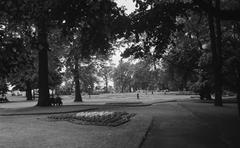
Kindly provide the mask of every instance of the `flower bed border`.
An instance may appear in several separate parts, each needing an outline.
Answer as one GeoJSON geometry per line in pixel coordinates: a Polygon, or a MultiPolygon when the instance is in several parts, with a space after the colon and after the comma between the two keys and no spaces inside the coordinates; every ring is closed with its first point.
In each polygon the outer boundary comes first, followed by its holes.
{"type": "MultiPolygon", "coordinates": [[[[112,112],[112,114],[105,115],[99,116],[101,115],[83,116],[77,116],[77,113],[67,113],[58,115],[54,115],[48,116],[49,121],[67,121],[76,124],[85,125],[89,125],[106,126],[110,126],[115,127],[123,124],[130,121],[130,119],[136,115],[137,114],[132,113],[122,112],[112,112]]],[[[96,111],[94,112],[79,112],[84,115],[84,113],[89,114],[93,113],[97,113],[96,111]]],[[[101,113],[100,110],[99,113],[101,113]]]]}

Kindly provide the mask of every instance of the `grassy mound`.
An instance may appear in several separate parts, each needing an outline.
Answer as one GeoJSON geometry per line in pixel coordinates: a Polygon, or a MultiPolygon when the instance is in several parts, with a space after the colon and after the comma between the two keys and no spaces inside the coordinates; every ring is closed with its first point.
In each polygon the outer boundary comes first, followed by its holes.
{"type": "Polygon", "coordinates": [[[66,114],[54,115],[48,116],[48,118],[54,121],[68,121],[76,124],[89,125],[110,126],[118,126],[127,122],[130,121],[131,117],[135,116],[135,114],[130,114],[126,112],[121,112],[103,111],[94,111],[96,112],[91,111],[93,112],[88,112],[70,113],[66,114]]]}

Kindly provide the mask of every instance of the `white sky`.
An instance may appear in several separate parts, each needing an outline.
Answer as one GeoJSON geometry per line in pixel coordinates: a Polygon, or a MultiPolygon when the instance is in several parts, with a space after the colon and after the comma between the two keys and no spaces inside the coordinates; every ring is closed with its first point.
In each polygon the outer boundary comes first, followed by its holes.
{"type": "Polygon", "coordinates": [[[135,3],[133,3],[133,0],[115,0],[118,6],[121,6],[119,7],[123,6],[128,10],[124,11],[128,14],[129,14],[135,10],[135,3]]]}
{"type": "MultiPolygon", "coordinates": [[[[132,12],[136,9],[135,4],[134,2],[133,4],[133,0],[115,0],[119,7],[124,6],[126,9],[126,14],[130,14],[132,12]]],[[[112,57],[111,60],[112,58],[112,63],[116,65],[114,66],[117,66],[121,58],[120,54],[125,50],[124,48],[120,48],[120,49],[115,51],[115,53],[112,57]]]]}

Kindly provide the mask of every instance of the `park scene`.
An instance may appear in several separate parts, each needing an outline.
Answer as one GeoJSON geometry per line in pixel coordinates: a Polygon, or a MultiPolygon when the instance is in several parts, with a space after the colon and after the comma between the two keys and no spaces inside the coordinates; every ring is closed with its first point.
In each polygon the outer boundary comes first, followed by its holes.
{"type": "Polygon", "coordinates": [[[235,0],[93,0],[0,0],[0,148],[186,148],[240,148],[240,1],[235,0]]]}

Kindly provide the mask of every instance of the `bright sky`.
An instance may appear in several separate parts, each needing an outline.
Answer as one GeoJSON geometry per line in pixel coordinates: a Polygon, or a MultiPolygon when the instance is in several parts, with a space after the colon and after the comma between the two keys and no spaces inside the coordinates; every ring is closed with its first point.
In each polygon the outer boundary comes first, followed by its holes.
{"type": "Polygon", "coordinates": [[[127,9],[126,12],[128,14],[129,14],[135,10],[135,3],[133,3],[133,0],[115,0],[119,7],[120,5],[120,7],[123,6],[127,9]]]}
{"type": "MultiPolygon", "coordinates": [[[[136,7],[135,8],[135,3],[133,3],[133,0],[115,0],[119,7],[124,6],[126,9],[125,13],[126,12],[128,14],[129,14],[134,11],[136,7]]],[[[115,51],[115,53],[112,57],[112,62],[117,66],[121,58],[120,54],[126,49],[123,48],[118,49],[120,50],[115,51]]]]}

